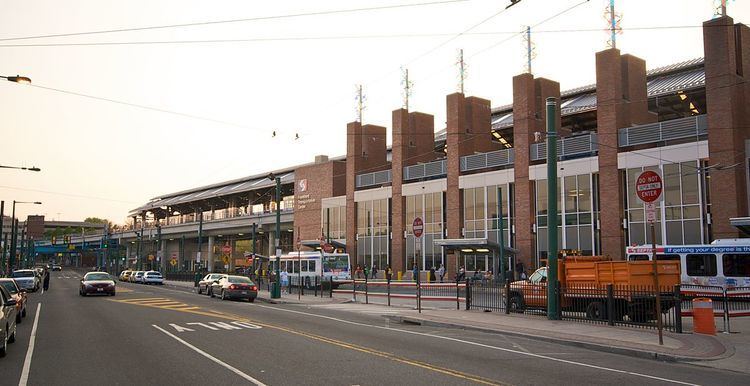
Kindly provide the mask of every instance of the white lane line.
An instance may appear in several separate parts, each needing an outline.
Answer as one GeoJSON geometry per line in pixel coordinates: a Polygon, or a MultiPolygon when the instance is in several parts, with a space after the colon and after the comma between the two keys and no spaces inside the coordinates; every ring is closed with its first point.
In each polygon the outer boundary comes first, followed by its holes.
{"type": "Polygon", "coordinates": [[[38,304],[30,337],[29,344],[24,363],[21,375],[19,382],[19,386],[26,386],[28,380],[31,362],[35,341],[38,323],[41,307],[41,303],[38,304]]]}
{"type": "Polygon", "coordinates": [[[265,384],[236,368],[216,358],[194,346],[182,339],[176,336],[156,325],[151,325],[154,327],[169,336],[191,349],[195,351],[203,356],[224,367],[238,375],[253,384],[260,386],[266,386],[265,384]]]}
{"type": "Polygon", "coordinates": [[[646,374],[600,366],[542,355],[499,347],[443,336],[400,329],[396,328],[379,326],[356,322],[323,315],[307,313],[298,311],[255,304],[254,306],[280,311],[327,319],[343,323],[371,328],[375,328],[413,335],[418,335],[451,341],[501,351],[562,363],[616,373],[625,374],[649,379],[677,384],[693,386],[699,386],[695,384],[646,374]]]}

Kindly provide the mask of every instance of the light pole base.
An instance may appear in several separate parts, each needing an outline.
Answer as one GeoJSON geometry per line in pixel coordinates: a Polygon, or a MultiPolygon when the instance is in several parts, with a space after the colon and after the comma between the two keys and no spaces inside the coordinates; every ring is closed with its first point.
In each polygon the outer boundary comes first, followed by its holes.
{"type": "Polygon", "coordinates": [[[281,298],[281,291],[280,284],[277,280],[277,282],[274,282],[271,289],[271,297],[272,299],[276,299],[281,298]]]}

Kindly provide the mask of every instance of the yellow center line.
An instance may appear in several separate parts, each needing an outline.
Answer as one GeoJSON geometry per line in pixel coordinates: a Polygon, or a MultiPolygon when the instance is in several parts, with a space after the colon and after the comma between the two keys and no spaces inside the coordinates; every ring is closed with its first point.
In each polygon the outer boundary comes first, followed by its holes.
{"type": "Polygon", "coordinates": [[[248,322],[259,326],[284,332],[304,337],[336,346],[364,353],[383,358],[396,362],[416,367],[473,382],[486,385],[506,385],[498,381],[467,373],[419,361],[398,356],[394,354],[343,341],[285,327],[263,323],[237,315],[221,312],[209,312],[201,310],[200,307],[180,308],[172,308],[164,306],[158,306],[147,303],[130,302],[121,300],[108,299],[110,301],[155,308],[165,309],[182,312],[236,321],[248,322]]]}

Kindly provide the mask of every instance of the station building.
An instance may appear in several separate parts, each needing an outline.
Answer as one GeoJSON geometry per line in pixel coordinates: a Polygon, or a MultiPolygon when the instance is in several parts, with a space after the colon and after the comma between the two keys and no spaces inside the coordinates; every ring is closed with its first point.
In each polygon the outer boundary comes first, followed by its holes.
{"type": "MultiPolygon", "coordinates": [[[[726,16],[704,22],[704,57],[650,70],[643,59],[610,48],[595,54],[597,83],[562,92],[558,82],[524,73],[513,77],[513,103],[493,108],[489,99],[457,93],[446,96],[447,125],[436,129],[432,114],[396,109],[391,118],[392,145],[386,144],[387,127],[353,122],[346,125],[347,151],[342,157],[315,156],[315,162],[274,171],[282,180],[282,230],[279,245],[284,252],[294,250],[297,242],[312,248],[322,239],[350,253],[354,264],[409,272],[415,263],[421,271],[444,264],[450,276],[459,266],[471,271],[496,269],[501,236],[511,268],[521,263],[527,272],[544,263],[547,256],[547,193],[546,144],[534,138],[545,131],[545,99],[551,96],[559,101],[555,121],[560,137],[558,147],[558,237],[561,250],[622,259],[626,245],[651,243],[643,206],[634,194],[636,176],[644,170],[659,170],[664,180],[663,200],[657,204],[656,242],[667,244],[693,244],[740,236],[729,219],[748,216],[748,175],[750,132],[750,29],[726,16]],[[420,218],[422,237],[414,237],[414,219],[420,218]]],[[[274,255],[274,182],[262,174],[158,197],[131,212],[136,229],[120,233],[130,258],[153,253],[165,269],[190,269],[200,251],[212,271],[244,265],[250,253],[274,255]],[[198,227],[203,238],[197,242],[198,227]]]]}

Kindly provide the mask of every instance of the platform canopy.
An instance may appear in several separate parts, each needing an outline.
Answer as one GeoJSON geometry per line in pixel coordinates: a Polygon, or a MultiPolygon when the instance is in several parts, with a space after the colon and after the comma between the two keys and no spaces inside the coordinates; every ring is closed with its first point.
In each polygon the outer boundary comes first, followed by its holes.
{"type": "Polygon", "coordinates": [[[750,217],[742,217],[740,218],[731,218],[730,221],[731,225],[735,227],[740,230],[743,234],[750,236],[750,217]]]}
{"type": "MultiPolygon", "coordinates": [[[[455,250],[467,254],[486,254],[490,253],[495,254],[499,254],[500,250],[500,246],[498,243],[491,241],[486,238],[460,238],[458,239],[438,239],[434,240],[434,245],[442,247],[445,250],[455,250]]],[[[516,254],[518,250],[505,246],[504,250],[506,254],[516,254]]]]}

